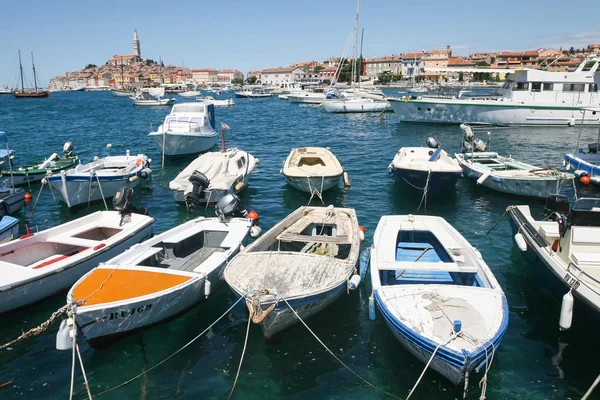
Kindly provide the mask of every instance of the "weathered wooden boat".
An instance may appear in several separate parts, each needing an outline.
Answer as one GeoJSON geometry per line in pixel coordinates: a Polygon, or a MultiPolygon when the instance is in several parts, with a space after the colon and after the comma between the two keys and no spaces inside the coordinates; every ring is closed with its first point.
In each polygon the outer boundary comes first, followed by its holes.
{"type": "Polygon", "coordinates": [[[504,157],[495,152],[485,151],[486,145],[479,139],[474,137],[470,127],[462,123],[461,127],[467,140],[464,144],[462,153],[457,153],[455,157],[463,170],[463,175],[490,189],[509,194],[533,198],[544,199],[551,194],[559,193],[563,183],[571,183],[574,178],[573,174],[561,172],[553,168],[543,168],[522,162],[509,157],[504,157]]]}
{"type": "Polygon", "coordinates": [[[600,233],[600,200],[596,198],[578,198],[571,208],[567,196],[551,195],[546,202],[546,209],[552,213],[550,217],[536,219],[532,214],[530,207],[526,205],[509,206],[507,210],[510,217],[515,242],[524,257],[533,268],[541,283],[555,295],[563,298],[559,327],[563,330],[571,328],[574,307],[584,311],[597,320],[600,315],[600,233]]]}
{"type": "Polygon", "coordinates": [[[19,220],[15,218],[8,215],[4,215],[0,220],[0,243],[8,242],[19,236],[18,235],[19,231],[19,220]]]}
{"type": "Polygon", "coordinates": [[[506,298],[500,286],[478,251],[474,248],[449,224],[442,217],[407,215],[381,217],[374,235],[374,243],[371,249],[370,269],[373,292],[369,301],[370,315],[374,317],[376,304],[393,334],[406,349],[423,363],[432,362],[429,366],[455,384],[459,384],[476,367],[491,361],[492,356],[499,346],[508,324],[509,312],[506,298]]]}
{"type": "Polygon", "coordinates": [[[144,240],[150,233],[154,218],[132,212],[127,205],[131,194],[127,192],[114,197],[119,201],[128,200],[122,205],[117,204],[119,211],[100,211],[40,232],[27,234],[16,240],[0,245],[0,313],[8,311],[28,305],[69,288],[82,276],[100,263],[110,259],[123,252],[134,244],[144,240]]]}
{"type": "MultiPolygon", "coordinates": [[[[248,214],[239,209],[239,199],[230,195],[217,205],[217,218],[200,217],[186,222],[131,248],[95,268],[76,282],[67,294],[67,302],[74,305],[74,322],[82,335],[92,347],[101,346],[115,338],[139,329],[168,320],[191,308],[210,296],[221,283],[223,267],[240,249],[253,225],[253,220],[240,216],[248,214]]],[[[71,343],[67,321],[63,321],[58,333],[57,343],[71,343]]]]}
{"type": "Polygon", "coordinates": [[[58,192],[60,198],[70,208],[78,205],[109,198],[122,187],[135,188],[152,174],[148,157],[142,154],[130,155],[128,149],[125,156],[109,156],[99,159],[87,164],[81,164],[70,170],[63,170],[56,174],[51,175],[47,179],[52,188],[58,192]]]}
{"type": "Polygon", "coordinates": [[[328,148],[316,147],[305,147],[301,148],[294,148],[287,157],[280,172],[284,175],[289,185],[301,191],[311,193],[317,191],[321,193],[338,185],[345,172],[340,162],[337,158],[328,148]]]}
{"type": "Polygon", "coordinates": [[[327,207],[300,207],[237,255],[224,269],[224,278],[235,293],[246,298],[253,322],[261,325],[265,337],[268,338],[298,321],[295,315],[282,298],[286,300],[299,316],[304,319],[328,307],[347,290],[348,286],[355,287],[361,282],[356,270],[361,233],[354,209],[327,207]]]}
{"type": "Polygon", "coordinates": [[[428,147],[404,147],[400,148],[389,166],[388,171],[393,174],[396,182],[406,187],[423,191],[427,188],[427,194],[433,195],[455,189],[456,183],[462,172],[462,169],[456,160],[452,158],[441,148],[441,144],[434,138],[427,138],[428,147]]]}
{"type": "Polygon", "coordinates": [[[1,170],[0,175],[5,176],[12,174],[13,182],[15,186],[38,182],[48,175],[64,170],[72,168],[80,162],[77,156],[73,154],[73,146],[71,142],[66,142],[63,148],[64,157],[60,157],[55,153],[42,162],[22,167],[16,167],[12,172],[9,170],[1,170]]]}

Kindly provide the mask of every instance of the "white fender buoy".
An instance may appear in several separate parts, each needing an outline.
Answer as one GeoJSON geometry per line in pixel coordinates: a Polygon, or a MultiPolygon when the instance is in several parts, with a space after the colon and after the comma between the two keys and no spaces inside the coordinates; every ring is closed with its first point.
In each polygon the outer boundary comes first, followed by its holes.
{"type": "Polygon", "coordinates": [[[257,238],[262,233],[262,229],[259,226],[255,225],[250,228],[250,236],[253,238],[257,238]]]}
{"type": "Polygon", "coordinates": [[[477,180],[477,184],[480,185],[484,183],[487,178],[491,175],[491,171],[486,171],[485,173],[480,176],[477,180]]]}
{"type": "Polygon", "coordinates": [[[369,317],[371,320],[375,320],[376,316],[375,305],[374,301],[374,297],[371,295],[369,298],[369,317]]]}
{"type": "Polygon", "coordinates": [[[564,168],[565,166],[566,168],[566,159],[563,159],[562,163],[564,168]]]}
{"type": "Polygon", "coordinates": [[[352,276],[348,282],[348,285],[349,289],[353,290],[357,289],[359,285],[361,282],[361,278],[359,274],[356,274],[352,276]]]}
{"type": "Polygon", "coordinates": [[[570,171],[571,167],[571,164],[569,163],[567,163],[565,168],[566,168],[567,171],[570,171]]]}
{"type": "Polygon", "coordinates": [[[58,331],[56,335],[56,350],[69,350],[73,348],[73,341],[70,334],[72,327],[68,325],[67,319],[62,320],[58,331]]]}
{"type": "Polygon", "coordinates": [[[570,291],[564,295],[562,300],[560,316],[559,321],[559,330],[564,331],[570,329],[572,323],[573,309],[574,299],[571,291],[570,291]]]}
{"type": "Polygon", "coordinates": [[[586,176],[587,174],[587,172],[583,170],[579,170],[579,169],[574,171],[574,175],[579,178],[583,177],[581,176],[586,176]]]}
{"type": "Polygon", "coordinates": [[[361,229],[361,231],[359,231],[359,237],[360,241],[364,241],[365,237],[364,233],[361,229]]]}
{"type": "Polygon", "coordinates": [[[242,181],[241,181],[237,183],[234,188],[236,191],[240,191],[245,187],[245,183],[242,181]]]}
{"type": "Polygon", "coordinates": [[[351,181],[350,181],[348,173],[345,171],[344,170],[343,175],[344,187],[349,188],[347,187],[351,187],[351,181]]]}
{"type": "Polygon", "coordinates": [[[569,123],[568,121],[568,126],[570,127],[574,127],[576,123],[576,122],[575,118],[570,118],[569,123]]]}
{"type": "Polygon", "coordinates": [[[520,233],[518,233],[514,235],[514,241],[518,248],[523,252],[527,251],[527,244],[522,234],[520,233]]]}
{"type": "Polygon", "coordinates": [[[211,281],[207,279],[205,279],[204,290],[205,297],[208,297],[211,293],[211,281]]]}

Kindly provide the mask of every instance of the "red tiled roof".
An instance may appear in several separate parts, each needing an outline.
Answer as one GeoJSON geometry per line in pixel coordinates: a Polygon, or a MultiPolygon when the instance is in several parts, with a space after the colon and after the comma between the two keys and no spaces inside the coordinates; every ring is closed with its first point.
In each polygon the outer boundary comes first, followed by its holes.
{"type": "Polygon", "coordinates": [[[422,53],[408,53],[403,55],[403,58],[420,58],[422,57],[422,53]]]}
{"type": "Polygon", "coordinates": [[[276,68],[266,69],[261,72],[263,73],[289,73],[299,68],[295,67],[289,67],[287,68],[276,68]]]}

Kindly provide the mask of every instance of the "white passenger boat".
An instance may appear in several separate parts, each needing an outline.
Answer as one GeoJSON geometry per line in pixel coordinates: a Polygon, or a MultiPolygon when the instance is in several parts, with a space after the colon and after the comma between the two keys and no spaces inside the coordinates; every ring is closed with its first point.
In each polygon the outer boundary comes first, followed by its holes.
{"type": "Polygon", "coordinates": [[[272,97],[272,93],[268,91],[263,88],[253,88],[255,89],[247,90],[241,90],[237,92],[235,92],[235,96],[241,98],[261,98],[272,97]]]}
{"type": "MultiPolygon", "coordinates": [[[[76,282],[67,294],[67,304],[74,304],[74,321],[79,331],[92,347],[99,347],[117,337],[170,319],[190,309],[210,296],[222,282],[222,271],[227,262],[239,251],[254,223],[251,219],[233,216],[241,215],[238,210],[239,200],[232,196],[217,207],[219,217],[213,218],[200,217],[186,222],[129,249],[95,268],[76,282]]],[[[71,342],[67,321],[63,321],[57,335],[57,343],[64,343],[59,349],[71,348],[71,342]]]]}
{"type": "Polygon", "coordinates": [[[292,103],[315,104],[320,104],[324,102],[326,98],[326,93],[325,95],[324,88],[314,88],[309,91],[305,91],[298,93],[292,93],[288,94],[288,100],[292,103]]]}
{"type": "Polygon", "coordinates": [[[439,98],[426,96],[392,98],[388,99],[399,121],[434,123],[473,123],[519,125],[555,125],[598,124],[600,115],[587,114],[583,120],[583,108],[600,105],[600,93],[598,89],[600,82],[600,57],[593,55],[583,61],[575,72],[553,72],[531,69],[515,70],[508,75],[504,84],[496,96],[439,98]]]}
{"type": "Polygon", "coordinates": [[[486,145],[479,139],[474,137],[471,127],[461,124],[466,140],[463,144],[463,152],[455,155],[463,171],[463,175],[490,189],[509,194],[533,198],[544,199],[551,194],[559,193],[563,184],[571,185],[574,178],[573,174],[558,171],[553,168],[542,168],[519,161],[509,157],[504,157],[495,152],[486,151],[486,145]]]}
{"type": "Polygon", "coordinates": [[[317,191],[321,193],[338,185],[345,172],[340,162],[337,158],[328,148],[316,147],[304,147],[302,148],[293,148],[283,164],[283,167],[280,172],[284,175],[289,185],[304,192],[313,193],[317,191]]]}
{"type": "Polygon", "coordinates": [[[267,338],[299,321],[285,301],[303,320],[327,307],[331,304],[350,288],[355,288],[360,282],[360,277],[356,272],[361,234],[355,212],[351,209],[328,207],[301,207],[280,222],[241,252],[225,267],[224,277],[231,288],[237,295],[246,297],[252,321],[261,325],[265,337],[267,338]]]}
{"type": "Polygon", "coordinates": [[[456,160],[452,158],[441,148],[441,144],[434,138],[431,137],[427,139],[428,147],[404,147],[400,148],[389,166],[388,171],[394,175],[396,182],[409,188],[417,189],[422,191],[427,189],[427,194],[435,195],[444,192],[455,189],[456,184],[462,172],[462,169],[456,160]]]}
{"type": "Polygon", "coordinates": [[[426,364],[431,360],[430,367],[455,384],[459,384],[476,367],[486,365],[498,348],[508,325],[509,311],[506,298],[498,282],[478,251],[473,247],[449,224],[442,217],[409,215],[382,216],[375,231],[370,263],[372,294],[369,303],[371,318],[375,317],[374,306],[378,308],[396,339],[415,357],[426,364]]]}
{"type": "Polygon", "coordinates": [[[131,98],[133,100],[133,104],[137,106],[164,106],[171,105],[175,102],[175,98],[164,98],[165,92],[165,87],[161,87],[157,88],[144,88],[136,92],[131,98]]]}
{"type": "Polygon", "coordinates": [[[249,177],[260,161],[248,153],[234,147],[220,152],[206,152],[193,161],[169,183],[169,188],[175,191],[174,197],[176,202],[185,204],[192,209],[198,208],[202,205],[214,205],[223,197],[228,194],[237,194],[247,186],[249,177]]]}
{"type": "Polygon", "coordinates": [[[134,244],[144,240],[150,233],[154,218],[131,212],[126,207],[120,211],[100,211],[43,231],[26,235],[17,240],[0,245],[0,270],[0,313],[8,311],[31,304],[71,287],[78,279],[100,263],[122,253],[134,244]]]}
{"type": "Polygon", "coordinates": [[[108,156],[100,159],[96,158],[93,162],[86,164],[81,164],[70,170],[63,170],[46,178],[48,182],[59,195],[62,201],[69,207],[74,207],[78,205],[109,198],[113,196],[121,187],[134,188],[151,175],[149,159],[144,154],[130,155],[128,149],[125,156],[108,156]]]}
{"type": "Polygon", "coordinates": [[[207,151],[216,145],[217,133],[215,127],[214,104],[199,102],[197,103],[183,103],[175,104],[163,122],[155,132],[151,132],[149,136],[161,152],[167,156],[176,156],[194,154],[207,151]]]}
{"type": "Polygon", "coordinates": [[[541,284],[559,298],[563,297],[559,323],[560,330],[569,330],[573,321],[573,311],[578,310],[576,323],[582,323],[588,315],[597,320],[600,312],[600,249],[600,201],[596,198],[578,198],[571,209],[567,196],[555,195],[549,197],[545,208],[553,214],[535,218],[530,207],[526,205],[509,206],[507,211],[510,216],[515,243],[525,258],[533,268],[541,284]]]}

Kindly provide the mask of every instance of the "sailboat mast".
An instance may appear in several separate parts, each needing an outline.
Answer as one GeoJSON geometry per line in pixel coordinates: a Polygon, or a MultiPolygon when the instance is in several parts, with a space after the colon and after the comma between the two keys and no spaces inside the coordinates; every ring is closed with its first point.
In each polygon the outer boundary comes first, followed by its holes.
{"type": "Polygon", "coordinates": [[[21,57],[20,50],[18,51],[19,57],[20,72],[21,86],[21,91],[24,92],[24,85],[23,74],[23,70],[21,61],[21,57]]]}
{"type": "Polygon", "coordinates": [[[123,56],[121,56],[121,88],[124,89],[125,87],[124,82],[123,65],[123,56]]]}
{"type": "Polygon", "coordinates": [[[358,75],[358,64],[357,60],[358,46],[358,36],[359,22],[360,4],[360,0],[358,0],[357,12],[355,26],[355,42],[354,53],[353,74],[353,85],[358,75]]]}
{"type": "Polygon", "coordinates": [[[33,54],[31,51],[32,65],[33,69],[34,83],[35,90],[37,93],[38,89],[37,86],[36,73],[34,61],[33,54]]]}
{"type": "MultiPolygon", "coordinates": [[[[363,52],[362,54],[363,47],[364,31],[364,27],[361,32],[361,38],[360,51],[360,55],[359,59],[360,59],[361,66],[362,68],[363,60],[363,52]]],[[[358,83],[358,87],[360,88],[361,79],[360,78],[361,73],[357,69],[357,75],[359,76],[358,83]]]]}

